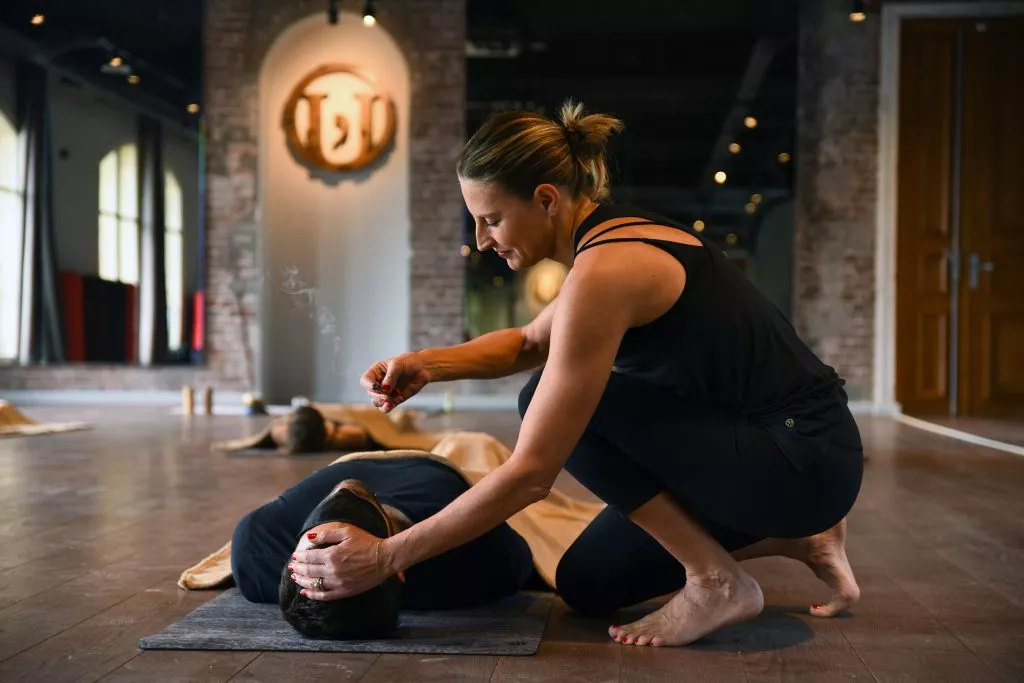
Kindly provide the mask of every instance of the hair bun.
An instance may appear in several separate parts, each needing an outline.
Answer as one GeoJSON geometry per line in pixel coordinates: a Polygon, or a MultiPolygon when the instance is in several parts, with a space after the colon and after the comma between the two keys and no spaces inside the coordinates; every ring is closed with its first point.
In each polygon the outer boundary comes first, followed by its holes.
{"type": "Polygon", "coordinates": [[[619,119],[605,114],[585,114],[583,104],[567,100],[562,106],[560,112],[560,124],[564,131],[572,154],[586,163],[603,157],[608,140],[611,135],[622,130],[623,124],[619,119]]]}

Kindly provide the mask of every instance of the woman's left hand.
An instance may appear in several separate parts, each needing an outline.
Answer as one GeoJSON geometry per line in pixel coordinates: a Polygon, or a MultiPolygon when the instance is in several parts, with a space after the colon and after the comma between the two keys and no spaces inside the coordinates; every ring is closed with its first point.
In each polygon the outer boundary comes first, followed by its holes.
{"type": "Polygon", "coordinates": [[[317,600],[333,600],[353,596],[374,588],[386,578],[383,571],[383,540],[352,525],[307,534],[308,541],[316,545],[331,545],[326,548],[295,551],[289,566],[293,580],[303,588],[302,594],[309,598],[317,600]],[[317,582],[320,578],[324,579],[318,587],[317,582]]]}

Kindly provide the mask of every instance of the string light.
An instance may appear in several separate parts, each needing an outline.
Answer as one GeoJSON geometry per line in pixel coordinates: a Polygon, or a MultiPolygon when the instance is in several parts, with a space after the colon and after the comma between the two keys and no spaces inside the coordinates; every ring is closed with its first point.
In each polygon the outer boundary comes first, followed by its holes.
{"type": "Polygon", "coordinates": [[[501,275],[493,277],[492,283],[495,288],[502,288],[504,285],[504,279],[501,275]]]}
{"type": "Polygon", "coordinates": [[[738,154],[741,150],[740,144],[736,142],[731,142],[728,147],[729,151],[733,154],[738,154]]]}
{"type": "Polygon", "coordinates": [[[744,120],[744,124],[747,128],[752,129],[757,127],[759,121],[755,117],[751,116],[747,116],[744,120]]]}
{"type": "Polygon", "coordinates": [[[140,83],[141,79],[137,74],[132,74],[127,77],[127,81],[129,84],[136,85],[140,83]]]}
{"type": "Polygon", "coordinates": [[[693,224],[694,230],[699,233],[705,229],[705,224],[702,220],[698,219],[693,224]]]}
{"type": "Polygon", "coordinates": [[[865,10],[863,0],[854,0],[849,15],[850,21],[854,23],[860,23],[866,20],[867,16],[865,10]]]}
{"type": "Polygon", "coordinates": [[[35,26],[41,26],[45,21],[45,15],[41,14],[36,14],[31,18],[30,23],[35,26]]]}
{"type": "Polygon", "coordinates": [[[730,233],[726,235],[725,242],[730,245],[735,245],[738,241],[738,236],[734,233],[730,233]]]}
{"type": "Polygon", "coordinates": [[[756,212],[757,206],[754,202],[748,202],[745,206],[745,210],[747,214],[752,214],[756,212]]]}
{"type": "Polygon", "coordinates": [[[462,245],[460,248],[460,252],[461,256],[465,257],[469,256],[471,252],[471,248],[467,245],[462,245]]]}
{"type": "Polygon", "coordinates": [[[727,179],[727,174],[723,171],[720,170],[715,173],[714,178],[715,182],[719,184],[724,184],[727,179]]]}
{"type": "Polygon", "coordinates": [[[791,159],[790,153],[783,152],[778,155],[778,160],[780,164],[784,164],[788,163],[791,159]]]}
{"type": "Polygon", "coordinates": [[[192,114],[196,114],[200,111],[200,106],[196,103],[190,103],[187,107],[188,113],[192,114]]]}
{"type": "Polygon", "coordinates": [[[755,205],[759,205],[763,199],[762,195],[758,193],[751,194],[751,202],[755,204],[755,205]]]}

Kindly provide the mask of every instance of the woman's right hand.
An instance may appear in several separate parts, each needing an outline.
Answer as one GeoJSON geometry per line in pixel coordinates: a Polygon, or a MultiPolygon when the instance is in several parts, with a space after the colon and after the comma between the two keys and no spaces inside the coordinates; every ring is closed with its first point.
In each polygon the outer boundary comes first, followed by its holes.
{"type": "Polygon", "coordinates": [[[418,393],[430,380],[429,374],[416,353],[406,353],[376,363],[368,369],[361,379],[361,384],[370,394],[372,404],[386,413],[418,393]]]}

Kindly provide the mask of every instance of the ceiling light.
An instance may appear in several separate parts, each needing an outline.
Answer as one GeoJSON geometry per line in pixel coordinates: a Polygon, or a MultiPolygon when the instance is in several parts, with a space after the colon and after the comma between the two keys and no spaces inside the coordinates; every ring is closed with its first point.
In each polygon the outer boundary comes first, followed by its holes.
{"type": "Polygon", "coordinates": [[[199,104],[195,103],[190,103],[187,107],[188,113],[193,114],[197,114],[200,110],[199,104]]]}
{"type": "Polygon", "coordinates": [[[723,171],[717,171],[714,176],[715,182],[719,184],[724,184],[727,179],[727,174],[723,171]]]}
{"type": "Polygon", "coordinates": [[[35,26],[38,26],[43,24],[45,20],[45,16],[42,14],[36,14],[31,18],[30,23],[35,26]]]}
{"type": "Polygon", "coordinates": [[[758,121],[755,117],[751,116],[747,116],[744,120],[744,124],[747,128],[752,129],[758,125],[758,121]]]}
{"type": "Polygon", "coordinates": [[[790,153],[783,152],[778,155],[778,160],[780,164],[784,164],[788,163],[791,159],[790,153]]]}
{"type": "Polygon", "coordinates": [[[763,199],[762,195],[758,193],[752,194],[750,199],[752,203],[756,205],[760,204],[763,199]]]}
{"type": "Polygon", "coordinates": [[[363,14],[363,22],[365,26],[371,27],[376,24],[376,19],[372,0],[367,0],[363,14]]]}
{"type": "Polygon", "coordinates": [[[756,212],[757,206],[754,202],[748,202],[745,206],[745,210],[747,214],[752,214],[756,212]]]}
{"type": "Polygon", "coordinates": [[[737,154],[741,151],[741,146],[735,142],[731,142],[728,147],[729,151],[733,154],[737,154]]]}
{"type": "Polygon", "coordinates": [[[132,74],[127,77],[127,83],[134,85],[140,83],[141,79],[137,74],[132,74]]]}
{"type": "Polygon", "coordinates": [[[116,56],[110,59],[109,64],[112,67],[121,67],[123,64],[123,60],[120,56],[116,56]]]}
{"type": "Polygon", "coordinates": [[[694,222],[693,227],[696,232],[700,233],[705,229],[705,225],[703,221],[699,219],[694,222]]]}

